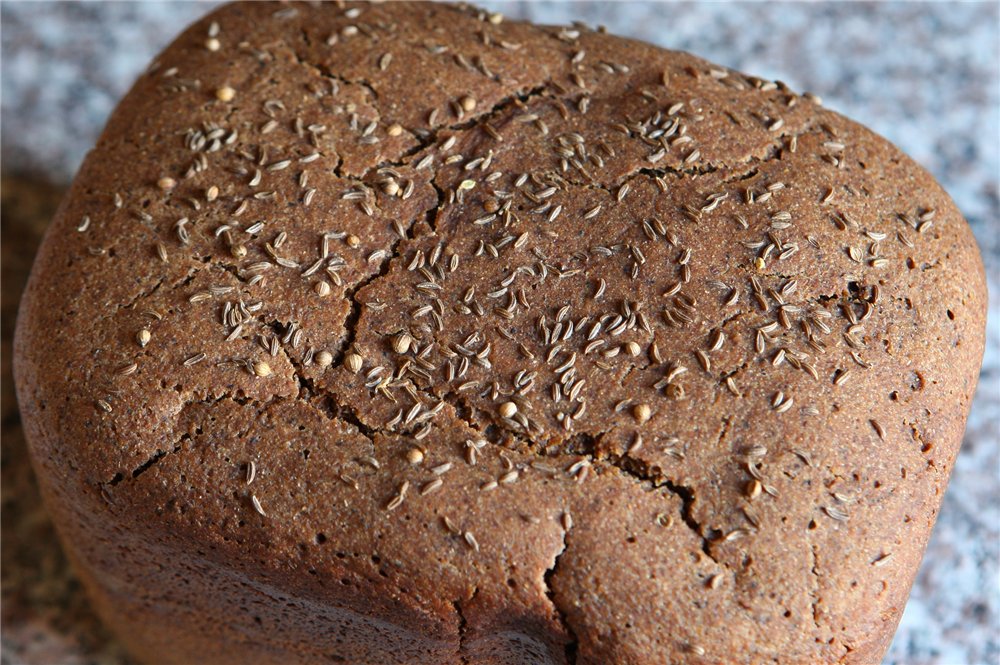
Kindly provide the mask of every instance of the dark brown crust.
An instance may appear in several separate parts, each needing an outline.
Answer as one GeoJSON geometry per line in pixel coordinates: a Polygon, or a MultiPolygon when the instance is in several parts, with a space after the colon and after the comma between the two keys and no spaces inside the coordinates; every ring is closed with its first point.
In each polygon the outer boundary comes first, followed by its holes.
{"type": "Polygon", "coordinates": [[[927,173],[873,133],[775,84],[719,68],[692,56],[586,30],[535,27],[448,5],[394,3],[356,8],[256,3],[223,7],[179,36],[121,103],[74,183],[37,258],[21,312],[16,343],[17,381],[24,420],[47,503],[100,613],[136,655],[151,661],[417,663],[877,662],[896,627],[959,446],[982,355],[986,297],[982,265],[969,229],[949,198],[927,173]],[[326,233],[331,233],[326,261],[313,272],[326,233]],[[215,21],[221,49],[206,48],[215,21]]]}

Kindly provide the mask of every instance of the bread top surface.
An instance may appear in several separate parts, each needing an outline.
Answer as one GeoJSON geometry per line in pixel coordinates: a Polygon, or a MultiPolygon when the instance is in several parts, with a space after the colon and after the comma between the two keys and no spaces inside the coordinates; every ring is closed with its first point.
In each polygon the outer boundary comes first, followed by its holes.
{"type": "Polygon", "coordinates": [[[541,27],[504,20],[471,8],[434,4],[327,6],[254,4],[224,6],[182,34],[134,85],[84,164],[39,253],[18,324],[18,385],[36,456],[63,484],[108,497],[108,519],[171,532],[231,567],[265,575],[320,602],[339,602],[346,584],[371,601],[371,613],[414,631],[471,644],[497,631],[534,635],[553,654],[572,641],[582,662],[713,661],[742,652],[748,661],[877,660],[897,622],[958,448],[982,353],[986,293],[979,254],[964,219],[932,177],[879,136],[777,83],[749,77],[687,55],[581,28],[541,27]]]}

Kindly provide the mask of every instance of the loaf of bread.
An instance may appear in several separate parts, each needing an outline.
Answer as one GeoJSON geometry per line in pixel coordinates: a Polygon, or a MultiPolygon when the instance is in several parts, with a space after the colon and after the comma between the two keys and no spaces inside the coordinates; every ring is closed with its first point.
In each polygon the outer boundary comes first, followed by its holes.
{"type": "Polygon", "coordinates": [[[189,29],[158,57],[114,112],[62,205],[39,252],[20,314],[15,351],[18,395],[41,487],[70,556],[102,617],[138,659],[150,663],[624,663],[878,663],[894,632],[956,458],[983,351],[986,298],[982,263],[967,223],[933,178],[881,137],[782,85],[586,27],[537,27],[464,6],[394,3],[373,5],[248,3],[223,6],[189,29]]]}

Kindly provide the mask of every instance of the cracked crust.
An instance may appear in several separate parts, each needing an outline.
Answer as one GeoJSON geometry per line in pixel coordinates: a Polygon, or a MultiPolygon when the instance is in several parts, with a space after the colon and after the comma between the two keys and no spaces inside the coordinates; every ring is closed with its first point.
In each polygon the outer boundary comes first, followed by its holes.
{"type": "Polygon", "coordinates": [[[64,202],[38,257],[20,315],[16,382],[40,483],[66,545],[102,615],[135,654],[148,661],[418,663],[877,662],[899,618],[960,442],[983,348],[985,289],[980,258],[965,221],[932,178],[881,138],[778,84],[726,70],[690,56],[580,28],[549,28],[505,21],[468,7],[403,3],[352,7],[254,4],[224,6],[191,28],[160,56],[115,112],[64,202]]]}

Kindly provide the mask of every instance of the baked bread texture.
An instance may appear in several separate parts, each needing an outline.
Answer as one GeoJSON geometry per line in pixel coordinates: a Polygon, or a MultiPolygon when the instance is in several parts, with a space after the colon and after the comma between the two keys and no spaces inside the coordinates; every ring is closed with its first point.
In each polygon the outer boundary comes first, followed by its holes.
{"type": "Polygon", "coordinates": [[[64,543],[101,616],[140,660],[151,663],[877,663],[893,635],[958,451],[983,351],[986,296],[982,264],[968,225],[933,178],[884,139],[788,88],[678,53],[581,27],[537,27],[464,6],[398,3],[371,5],[249,3],[223,6],[183,33],[136,83],[87,157],[40,250],[20,312],[15,351],[19,400],[40,484],[64,543]]]}

